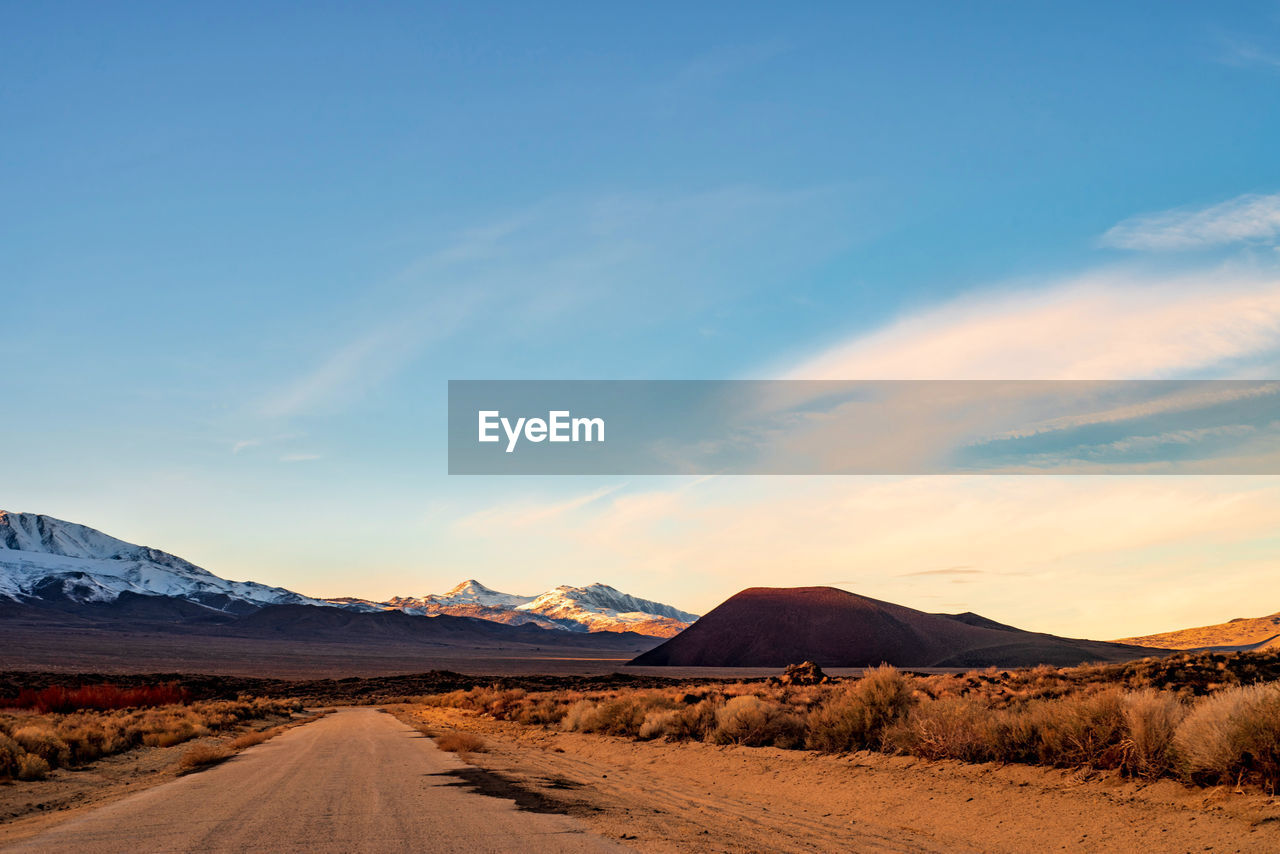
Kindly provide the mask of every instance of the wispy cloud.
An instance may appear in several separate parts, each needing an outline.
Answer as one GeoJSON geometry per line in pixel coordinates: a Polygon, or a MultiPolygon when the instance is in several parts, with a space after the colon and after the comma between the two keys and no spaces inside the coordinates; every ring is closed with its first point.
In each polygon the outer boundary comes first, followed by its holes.
{"type": "Polygon", "coordinates": [[[1240,361],[1272,356],[1280,346],[1280,278],[1223,267],[1179,276],[1161,276],[1122,269],[1088,274],[1031,289],[977,294],[908,315],[881,328],[851,337],[780,373],[788,379],[1074,379],[1089,380],[1212,377],[1240,361]]]}
{"type": "Polygon", "coordinates": [[[958,566],[949,568],[930,570],[925,570],[900,574],[899,577],[946,576],[969,575],[979,575],[984,574],[984,571],[967,566],[958,566]]]}
{"type": "Polygon", "coordinates": [[[449,336],[463,320],[474,311],[479,302],[479,295],[462,293],[428,300],[423,304],[407,307],[401,306],[395,315],[324,355],[318,365],[271,394],[261,403],[261,413],[270,418],[286,418],[325,407],[341,406],[388,378],[432,344],[449,336]]]}
{"type": "MultiPolygon", "coordinates": [[[[1280,392],[1280,383],[1262,383],[1183,393],[1176,392],[1136,403],[1093,411],[1081,412],[1024,425],[1016,429],[982,437],[976,442],[987,442],[1036,436],[1054,432],[1074,430],[1081,427],[1132,421],[1158,415],[1208,409],[1230,403],[1273,396],[1280,392]]],[[[1188,436],[1191,431],[1177,431],[1188,436]]]]}
{"type": "Polygon", "coordinates": [[[553,198],[426,242],[420,255],[352,309],[351,316],[366,318],[344,330],[326,330],[313,366],[271,392],[258,408],[268,418],[284,418],[348,404],[447,341],[466,340],[468,348],[495,341],[508,348],[551,331],[572,329],[575,339],[592,334],[617,337],[646,324],[679,322],[720,307],[768,281],[772,275],[846,246],[851,238],[830,213],[848,194],[842,186],[787,189],[734,185],[683,192],[629,192],[570,198],[553,198]],[[776,247],[768,262],[733,262],[735,246],[758,246],[762,241],[776,247]]]}
{"type": "Polygon", "coordinates": [[[1264,48],[1253,42],[1239,39],[1227,39],[1224,44],[1225,49],[1221,57],[1221,61],[1229,65],[1244,67],[1260,67],[1268,69],[1280,69],[1280,53],[1264,48]]]}
{"type": "Polygon", "coordinates": [[[497,505],[463,517],[454,524],[456,529],[470,532],[525,528],[535,524],[543,524],[553,522],[561,517],[599,501],[625,487],[624,483],[604,487],[560,501],[523,500],[497,505]]]}
{"type": "Polygon", "coordinates": [[[779,41],[765,43],[722,46],[703,53],[682,66],[663,88],[665,95],[677,92],[704,94],[708,90],[728,79],[765,63],[791,49],[789,44],[779,41]]]}
{"type": "Polygon", "coordinates": [[[296,432],[287,432],[270,435],[255,436],[235,441],[231,446],[231,453],[235,456],[254,449],[263,449],[274,445],[285,444],[302,438],[304,434],[296,432]]]}
{"type": "Polygon", "coordinates": [[[1248,194],[1204,208],[1181,208],[1138,216],[1122,221],[1107,231],[1101,238],[1103,245],[1126,249],[1153,251],[1193,250],[1244,242],[1274,242],[1280,235],[1280,194],[1262,195],[1248,194]]]}

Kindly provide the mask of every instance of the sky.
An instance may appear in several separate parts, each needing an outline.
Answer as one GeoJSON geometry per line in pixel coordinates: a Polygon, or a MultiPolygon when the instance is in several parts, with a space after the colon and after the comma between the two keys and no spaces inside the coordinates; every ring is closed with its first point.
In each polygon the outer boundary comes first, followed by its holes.
{"type": "Polygon", "coordinates": [[[225,577],[281,585],[310,595],[384,597],[440,591],[468,577],[517,594],[597,581],[702,613],[746,585],[830,584],[930,611],[971,610],[1034,630],[1113,638],[1280,610],[1280,479],[1265,477],[449,477],[446,472],[446,382],[451,379],[1094,379],[1275,378],[1280,336],[1280,4],[1111,3],[725,4],[0,4],[0,438],[0,508],[49,514],[175,553],[225,577]]]}

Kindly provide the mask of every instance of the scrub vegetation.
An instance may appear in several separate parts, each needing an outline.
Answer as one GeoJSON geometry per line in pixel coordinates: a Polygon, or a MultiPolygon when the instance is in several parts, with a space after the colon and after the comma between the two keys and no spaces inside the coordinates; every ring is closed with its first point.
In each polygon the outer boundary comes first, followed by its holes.
{"type": "MultiPolygon", "coordinates": [[[[83,767],[103,757],[119,754],[141,747],[171,747],[209,735],[231,735],[253,721],[288,719],[302,707],[294,700],[248,698],[182,703],[182,692],[170,686],[126,690],[101,685],[80,689],[49,689],[38,692],[25,692],[16,699],[0,700],[0,779],[41,780],[55,769],[83,767]]],[[[239,735],[231,744],[241,743],[238,749],[269,737],[252,732],[239,735]]],[[[183,759],[184,768],[204,764],[194,756],[183,759]]]]}
{"type": "Polygon", "coordinates": [[[968,762],[1020,763],[1069,768],[1110,769],[1138,779],[1175,778],[1194,785],[1253,784],[1272,792],[1280,785],[1280,682],[1274,681],[1276,653],[1200,653],[1114,665],[926,675],[912,675],[887,666],[869,670],[864,676],[809,685],[780,684],[779,680],[594,691],[553,690],[532,692],[519,688],[481,687],[416,698],[418,704],[456,709],[533,726],[643,740],[688,741],[839,753],[866,750],[968,762]]]}

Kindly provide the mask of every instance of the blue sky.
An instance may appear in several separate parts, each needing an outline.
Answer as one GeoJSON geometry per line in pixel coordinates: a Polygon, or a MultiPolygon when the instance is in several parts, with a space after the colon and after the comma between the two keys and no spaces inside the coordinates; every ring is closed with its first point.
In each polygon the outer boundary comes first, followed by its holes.
{"type": "MultiPolygon", "coordinates": [[[[1238,573],[1208,609],[1192,583],[1139,624],[1027,600],[1012,579],[1046,580],[1031,569],[938,601],[1051,630],[1122,634],[1233,615],[1258,598],[1236,594],[1268,561],[1275,484],[1261,480],[1100,480],[1079,495],[1069,482],[930,480],[899,511],[903,540],[943,501],[1067,507],[1138,493],[1179,521],[1162,534],[1118,527],[1091,551],[973,556],[866,550],[856,529],[805,556],[778,545],[812,533],[793,520],[766,551],[744,539],[735,553],[717,508],[757,494],[752,512],[779,519],[891,489],[877,481],[813,482],[447,478],[444,385],[449,378],[729,378],[781,376],[1087,378],[1266,375],[1280,342],[1274,296],[1280,158],[1280,4],[813,4],[785,11],[775,4],[519,4],[133,5],[8,3],[0,12],[0,211],[5,459],[0,506],[61,516],[178,553],[214,571],[318,594],[380,596],[437,590],[470,575],[517,592],[598,580],[698,611],[752,583],[819,582],[843,566],[860,591],[923,607],[937,590],[888,580],[977,561],[1112,579],[1116,562],[1193,581],[1228,564],[1238,573]],[[1187,541],[1184,514],[1257,501],[1187,541]],[[633,539],[580,538],[643,517],[633,539]]],[[[1008,521],[978,512],[948,550],[1008,521]]]]}

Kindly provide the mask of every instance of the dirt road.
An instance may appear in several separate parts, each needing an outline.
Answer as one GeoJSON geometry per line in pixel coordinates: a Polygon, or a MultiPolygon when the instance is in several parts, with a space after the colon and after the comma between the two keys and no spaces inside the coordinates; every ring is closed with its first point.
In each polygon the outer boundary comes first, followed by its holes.
{"type": "Polygon", "coordinates": [[[6,851],[73,852],[80,854],[187,852],[512,852],[603,852],[629,849],[591,833],[574,818],[519,810],[513,802],[476,793],[465,782],[467,765],[395,719],[372,708],[343,710],[309,725],[293,729],[214,768],[148,790],[83,815],[2,850],[6,851]]]}

